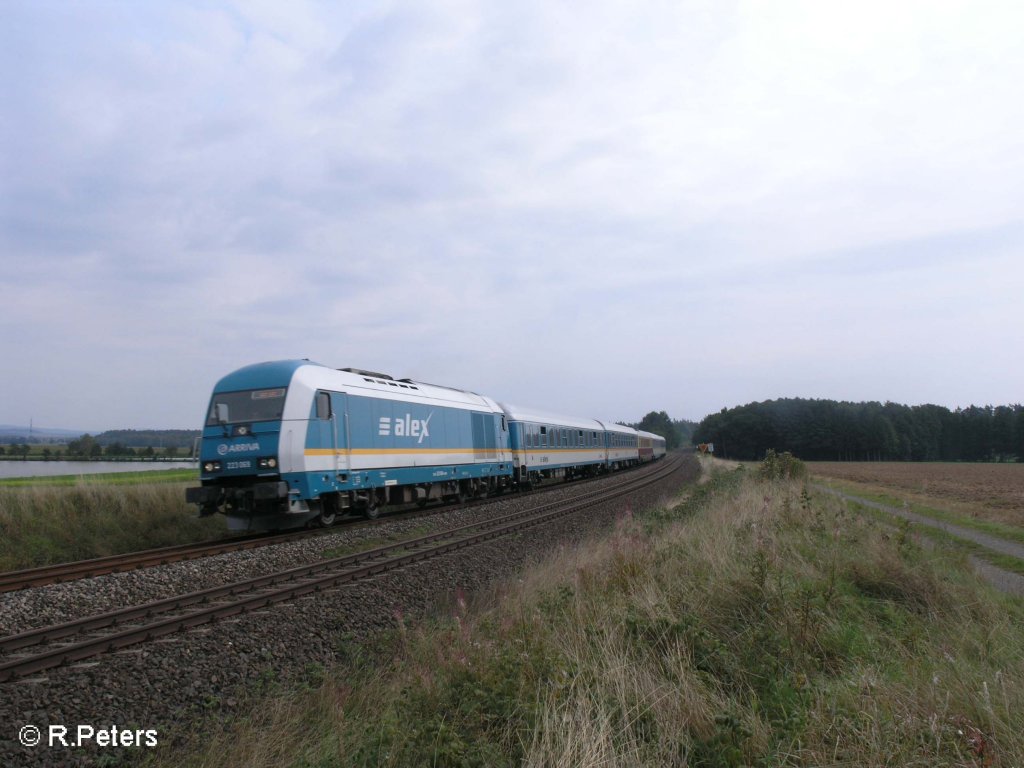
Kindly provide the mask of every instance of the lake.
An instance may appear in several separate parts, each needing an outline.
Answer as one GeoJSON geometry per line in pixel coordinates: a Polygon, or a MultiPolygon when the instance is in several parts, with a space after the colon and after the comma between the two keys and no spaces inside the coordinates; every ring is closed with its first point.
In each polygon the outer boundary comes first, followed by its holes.
{"type": "Polygon", "coordinates": [[[197,463],[193,461],[126,461],[122,462],[112,461],[31,461],[5,460],[0,462],[0,478],[29,477],[94,474],[170,469],[197,468],[197,463]]]}

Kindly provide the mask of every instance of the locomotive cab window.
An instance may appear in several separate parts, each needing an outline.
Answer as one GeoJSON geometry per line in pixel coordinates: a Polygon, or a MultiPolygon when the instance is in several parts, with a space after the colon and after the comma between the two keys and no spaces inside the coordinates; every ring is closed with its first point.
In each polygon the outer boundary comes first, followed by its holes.
{"type": "Polygon", "coordinates": [[[219,424],[279,420],[282,416],[285,399],[286,387],[269,389],[247,390],[214,394],[206,423],[207,427],[219,424]]]}

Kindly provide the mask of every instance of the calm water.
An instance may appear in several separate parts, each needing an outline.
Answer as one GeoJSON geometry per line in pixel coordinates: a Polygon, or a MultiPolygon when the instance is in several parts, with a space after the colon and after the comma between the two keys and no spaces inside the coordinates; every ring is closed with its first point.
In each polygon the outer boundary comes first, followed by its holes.
{"type": "Polygon", "coordinates": [[[189,461],[168,461],[152,462],[148,461],[128,462],[88,461],[15,461],[0,461],[0,478],[55,476],[155,470],[189,468],[197,468],[197,463],[189,461]]]}

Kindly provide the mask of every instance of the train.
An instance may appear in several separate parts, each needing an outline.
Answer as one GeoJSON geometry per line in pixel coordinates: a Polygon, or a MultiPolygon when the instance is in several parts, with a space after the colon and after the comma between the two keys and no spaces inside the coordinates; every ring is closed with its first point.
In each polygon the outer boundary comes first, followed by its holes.
{"type": "Polygon", "coordinates": [[[353,368],[336,369],[304,359],[255,363],[225,375],[214,387],[201,436],[199,452],[200,486],[186,489],[186,502],[197,505],[200,516],[224,514],[231,530],[264,530],[333,524],[341,515],[358,514],[374,519],[384,507],[474,498],[530,488],[544,482],[592,476],[659,459],[666,454],[664,437],[606,421],[569,417],[508,405],[470,391],[353,368]]]}

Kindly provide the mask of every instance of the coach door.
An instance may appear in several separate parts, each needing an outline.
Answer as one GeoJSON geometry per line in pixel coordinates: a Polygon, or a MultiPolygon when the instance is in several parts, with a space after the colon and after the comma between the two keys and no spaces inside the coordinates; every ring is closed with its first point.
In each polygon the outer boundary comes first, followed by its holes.
{"type": "Polygon", "coordinates": [[[477,463],[492,462],[497,459],[497,433],[498,427],[497,420],[492,413],[472,412],[472,434],[474,454],[474,458],[477,463]]]}

